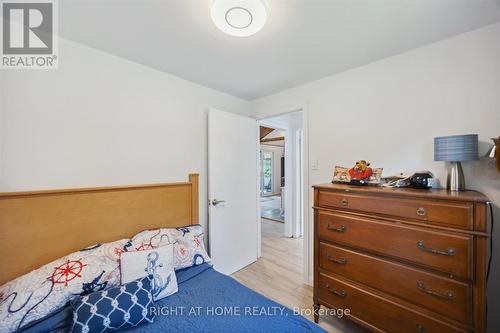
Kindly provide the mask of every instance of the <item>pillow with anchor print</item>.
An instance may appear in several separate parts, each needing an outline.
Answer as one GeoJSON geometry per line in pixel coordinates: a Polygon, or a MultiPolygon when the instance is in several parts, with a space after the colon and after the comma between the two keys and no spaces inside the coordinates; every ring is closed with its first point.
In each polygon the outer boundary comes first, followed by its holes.
{"type": "Polygon", "coordinates": [[[70,254],[54,261],[0,286],[0,333],[9,333],[20,329],[35,321],[39,320],[53,313],[66,305],[68,301],[80,295],[85,295],[112,286],[120,285],[119,255],[123,252],[123,247],[130,240],[124,239],[115,242],[95,245],[70,254]]]}
{"type": "Polygon", "coordinates": [[[171,295],[178,291],[176,275],[174,269],[174,260],[173,255],[174,247],[171,243],[170,245],[162,246],[155,249],[126,252],[121,255],[121,283],[125,284],[148,275],[152,277],[152,294],[155,301],[171,295]]]}
{"type": "Polygon", "coordinates": [[[206,251],[204,245],[204,235],[202,226],[198,224],[183,227],[173,228],[164,228],[148,230],[143,231],[135,235],[125,247],[126,251],[134,251],[151,249],[170,244],[174,244],[174,266],[175,270],[186,268],[193,266],[212,262],[206,251]]]}

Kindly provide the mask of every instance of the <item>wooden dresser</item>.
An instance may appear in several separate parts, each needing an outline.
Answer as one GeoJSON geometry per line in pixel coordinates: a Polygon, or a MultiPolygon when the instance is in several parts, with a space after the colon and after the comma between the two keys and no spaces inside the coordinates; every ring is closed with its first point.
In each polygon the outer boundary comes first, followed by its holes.
{"type": "Polygon", "coordinates": [[[486,301],[487,217],[486,197],[475,191],[451,192],[439,190],[395,189],[376,187],[360,187],[332,184],[314,186],[314,305],[316,312],[322,305],[331,309],[350,309],[350,315],[345,317],[375,332],[416,333],[486,332],[486,319],[485,307],[486,301]]]}

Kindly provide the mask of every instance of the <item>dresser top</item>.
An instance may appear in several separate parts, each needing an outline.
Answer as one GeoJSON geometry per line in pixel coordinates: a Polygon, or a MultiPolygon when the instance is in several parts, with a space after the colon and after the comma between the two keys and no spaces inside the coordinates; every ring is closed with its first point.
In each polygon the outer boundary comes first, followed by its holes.
{"type": "Polygon", "coordinates": [[[481,193],[476,191],[466,190],[468,191],[451,191],[444,189],[424,189],[402,188],[393,188],[377,186],[356,186],[344,184],[330,183],[312,186],[313,188],[337,192],[348,192],[354,194],[393,195],[420,198],[448,200],[476,202],[487,202],[488,198],[481,193]]]}

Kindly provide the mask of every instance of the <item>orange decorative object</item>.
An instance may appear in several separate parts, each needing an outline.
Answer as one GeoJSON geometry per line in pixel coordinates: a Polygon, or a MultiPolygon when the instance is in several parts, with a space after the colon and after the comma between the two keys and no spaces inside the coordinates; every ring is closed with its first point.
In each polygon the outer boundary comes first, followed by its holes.
{"type": "Polygon", "coordinates": [[[351,179],[355,179],[362,180],[367,179],[371,176],[372,176],[373,172],[372,168],[369,167],[370,163],[369,163],[364,160],[361,160],[356,162],[355,166],[348,171],[351,178],[351,179]]]}

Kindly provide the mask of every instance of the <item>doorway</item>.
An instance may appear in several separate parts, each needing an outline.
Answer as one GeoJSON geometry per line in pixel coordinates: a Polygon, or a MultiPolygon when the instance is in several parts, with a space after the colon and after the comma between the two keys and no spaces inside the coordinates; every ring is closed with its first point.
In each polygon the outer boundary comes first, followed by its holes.
{"type": "Polygon", "coordinates": [[[302,108],[297,111],[257,120],[213,109],[208,112],[208,150],[209,248],[215,268],[229,275],[247,266],[244,271],[249,272],[263,263],[287,263],[284,276],[294,276],[293,283],[300,287],[305,283],[312,284],[312,274],[311,260],[312,254],[310,224],[310,199],[308,167],[307,122],[306,110],[302,108]],[[260,153],[259,125],[284,131],[284,155],[282,160],[275,162],[280,155],[260,153]],[[276,196],[280,193],[280,209],[284,211],[284,223],[261,218],[259,198],[263,197],[276,196]],[[297,251],[292,251],[292,243],[296,246],[297,251]],[[249,237],[235,237],[242,234],[249,237]],[[258,259],[255,265],[249,265],[258,259]],[[230,140],[237,137],[241,139],[230,140]]]}
{"type": "Polygon", "coordinates": [[[261,217],[270,220],[282,223],[286,222],[285,221],[284,192],[285,180],[284,173],[285,157],[285,130],[260,125],[259,130],[260,181],[260,198],[259,198],[261,217]]]}
{"type": "Polygon", "coordinates": [[[304,150],[303,143],[304,123],[302,111],[295,111],[275,116],[258,120],[259,148],[259,179],[260,191],[259,200],[260,204],[259,235],[259,253],[262,259],[278,258],[284,262],[291,260],[304,278],[297,283],[307,282],[307,252],[303,244],[308,243],[304,239],[304,212],[308,212],[304,208],[305,201],[304,190],[304,150]],[[293,258],[288,257],[294,252],[293,258]],[[284,248],[278,248],[280,243],[284,248]]]}

